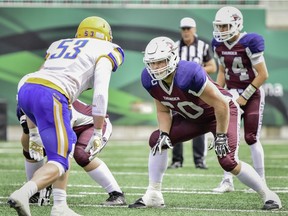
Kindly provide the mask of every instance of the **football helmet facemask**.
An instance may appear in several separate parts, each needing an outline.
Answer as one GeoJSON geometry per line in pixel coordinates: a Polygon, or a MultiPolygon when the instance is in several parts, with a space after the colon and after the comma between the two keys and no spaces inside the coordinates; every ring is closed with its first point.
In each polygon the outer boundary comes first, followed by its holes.
{"type": "Polygon", "coordinates": [[[150,41],[146,47],[144,56],[143,61],[149,73],[153,80],[161,80],[165,78],[175,70],[179,61],[179,58],[177,54],[178,47],[174,42],[174,41],[167,37],[156,37],[150,41]],[[157,68],[151,66],[152,63],[160,62],[161,61],[166,61],[165,67],[157,68]]]}
{"type": "Polygon", "coordinates": [[[243,18],[242,14],[237,8],[229,6],[225,6],[218,10],[215,16],[215,20],[213,22],[213,29],[214,27],[213,36],[217,42],[223,42],[229,40],[236,35],[242,30],[243,26],[243,18]],[[222,25],[228,25],[228,30],[226,31],[220,31],[219,27],[222,25]]]}
{"type": "Polygon", "coordinates": [[[102,18],[100,17],[94,16],[93,16],[85,18],[79,25],[75,36],[77,38],[96,38],[102,40],[110,41],[111,42],[113,38],[112,35],[112,31],[110,26],[108,22],[102,18]]]}

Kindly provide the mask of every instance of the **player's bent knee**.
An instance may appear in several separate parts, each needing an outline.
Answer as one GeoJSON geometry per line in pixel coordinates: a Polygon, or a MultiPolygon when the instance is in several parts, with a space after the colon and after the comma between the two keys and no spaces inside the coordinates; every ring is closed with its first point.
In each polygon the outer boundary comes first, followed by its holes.
{"type": "Polygon", "coordinates": [[[59,176],[61,176],[68,170],[63,166],[64,165],[60,163],[57,161],[53,161],[51,160],[46,163],[54,164],[58,169],[59,171],[59,176]]]}
{"type": "Polygon", "coordinates": [[[239,164],[234,160],[229,159],[231,158],[221,158],[219,162],[221,166],[225,171],[230,172],[239,164]]]}
{"type": "Polygon", "coordinates": [[[83,144],[79,143],[78,142],[75,146],[74,153],[74,158],[76,162],[79,166],[83,167],[87,166],[90,162],[89,159],[89,155],[88,153],[84,151],[85,147],[85,144],[83,147],[83,144]]]}
{"type": "Polygon", "coordinates": [[[246,133],[244,139],[245,137],[245,142],[249,145],[251,145],[257,142],[257,138],[255,134],[251,133],[246,133]]]}
{"type": "Polygon", "coordinates": [[[159,130],[155,130],[157,131],[152,132],[151,136],[150,134],[149,144],[152,149],[156,144],[159,137],[159,130]]]}

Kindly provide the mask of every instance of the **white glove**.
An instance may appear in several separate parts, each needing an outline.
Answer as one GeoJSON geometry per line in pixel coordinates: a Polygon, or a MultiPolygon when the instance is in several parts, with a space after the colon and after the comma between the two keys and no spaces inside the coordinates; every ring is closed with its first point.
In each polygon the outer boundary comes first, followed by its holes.
{"type": "Polygon", "coordinates": [[[90,152],[90,155],[89,160],[91,161],[95,158],[97,154],[101,152],[101,151],[105,146],[107,142],[104,142],[102,139],[102,129],[94,129],[94,132],[87,145],[85,149],[85,152],[90,152]]]}
{"type": "Polygon", "coordinates": [[[37,129],[38,128],[33,128],[35,129],[29,129],[29,151],[30,157],[37,161],[39,161],[43,160],[44,156],[43,145],[41,138],[37,129]]]}
{"type": "Polygon", "coordinates": [[[216,137],[214,141],[214,147],[216,155],[221,158],[224,157],[226,157],[228,153],[232,152],[231,151],[228,144],[228,139],[226,134],[224,133],[220,133],[216,134],[216,137]]]}
{"type": "Polygon", "coordinates": [[[171,149],[173,149],[173,146],[169,137],[169,134],[165,132],[160,131],[159,137],[156,144],[155,145],[151,150],[154,157],[154,155],[155,155],[158,150],[161,155],[162,152],[162,147],[166,146],[167,147],[171,149]]]}

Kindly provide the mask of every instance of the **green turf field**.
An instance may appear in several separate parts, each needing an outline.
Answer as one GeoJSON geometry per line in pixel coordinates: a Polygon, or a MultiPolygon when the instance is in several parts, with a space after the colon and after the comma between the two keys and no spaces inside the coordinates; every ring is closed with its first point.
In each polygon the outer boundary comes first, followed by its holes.
{"type": "MultiPolygon", "coordinates": [[[[185,143],[184,147],[185,157],[184,168],[173,170],[167,170],[163,184],[163,194],[165,201],[166,207],[161,209],[128,209],[127,206],[119,207],[103,207],[99,204],[109,197],[104,190],[94,183],[86,173],[74,162],[72,166],[68,190],[68,202],[71,208],[81,215],[89,216],[100,215],[114,216],[170,215],[179,215],[184,216],[189,215],[212,216],[245,216],[288,215],[288,142],[273,142],[264,142],[267,183],[271,188],[277,192],[282,200],[283,210],[273,212],[261,211],[262,203],[257,194],[253,193],[247,193],[247,188],[234,177],[234,184],[236,191],[225,194],[215,194],[210,190],[218,185],[222,177],[223,172],[219,166],[213,151],[208,152],[207,159],[208,170],[196,170],[192,163],[191,143],[185,143]]],[[[127,202],[131,203],[143,195],[148,184],[147,169],[148,154],[149,150],[145,142],[136,141],[118,142],[112,140],[99,156],[108,165],[122,189],[126,195],[127,202]]],[[[7,199],[11,192],[20,187],[25,180],[24,165],[24,159],[21,153],[20,143],[14,142],[0,142],[0,215],[7,216],[17,215],[15,210],[9,208],[6,204],[7,199]]],[[[36,206],[31,206],[32,215],[39,216],[49,216],[50,212],[51,206],[40,207],[36,206]]],[[[251,164],[250,151],[247,145],[241,143],[240,150],[240,158],[251,164]]]]}

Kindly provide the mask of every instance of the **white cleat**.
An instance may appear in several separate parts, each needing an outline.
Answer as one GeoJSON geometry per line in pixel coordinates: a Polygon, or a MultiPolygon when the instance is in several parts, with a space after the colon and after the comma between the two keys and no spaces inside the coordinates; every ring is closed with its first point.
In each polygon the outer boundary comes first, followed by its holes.
{"type": "Polygon", "coordinates": [[[229,179],[223,179],[217,188],[215,188],[211,191],[218,193],[233,192],[235,190],[234,187],[233,182],[229,179]]]}
{"type": "Polygon", "coordinates": [[[280,199],[278,195],[275,192],[271,191],[270,192],[267,196],[263,206],[262,209],[263,210],[278,210],[282,208],[282,204],[280,199]]]}
{"type": "Polygon", "coordinates": [[[29,206],[29,197],[22,196],[24,195],[18,191],[20,190],[16,190],[16,191],[12,193],[8,199],[7,203],[9,204],[11,208],[13,208],[17,211],[18,215],[19,216],[31,216],[31,214],[29,206]]]}
{"type": "Polygon", "coordinates": [[[161,208],[165,207],[163,196],[161,192],[160,191],[152,190],[147,190],[144,196],[141,198],[135,201],[134,203],[129,205],[128,208],[148,208],[146,207],[153,208],[161,208]]]}
{"type": "Polygon", "coordinates": [[[55,205],[57,206],[53,206],[51,211],[51,215],[49,216],[82,216],[76,213],[66,205],[55,205]]]}

